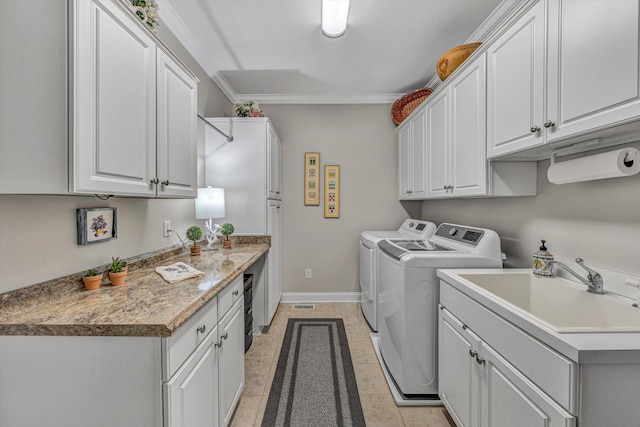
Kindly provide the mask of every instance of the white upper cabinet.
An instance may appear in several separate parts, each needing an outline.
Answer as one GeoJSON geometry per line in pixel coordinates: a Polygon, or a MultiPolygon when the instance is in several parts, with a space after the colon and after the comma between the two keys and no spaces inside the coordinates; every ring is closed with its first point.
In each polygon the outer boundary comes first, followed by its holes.
{"type": "Polygon", "coordinates": [[[281,199],[281,169],[280,165],[281,161],[281,143],[271,126],[268,126],[268,143],[269,147],[268,154],[269,157],[267,162],[268,168],[268,198],[273,199],[281,199]]]}
{"type": "Polygon", "coordinates": [[[540,0],[527,11],[488,47],[487,110],[487,145],[489,158],[499,157],[552,143],[558,146],[598,138],[614,143],[634,140],[632,131],[620,126],[640,119],[640,0],[592,0],[585,2],[570,0],[540,0]]]}
{"type": "Polygon", "coordinates": [[[197,191],[197,83],[162,50],[158,50],[157,73],[157,176],[159,182],[157,186],[158,197],[197,197],[197,191]]]}
{"type": "Polygon", "coordinates": [[[489,158],[545,144],[543,136],[543,96],[545,25],[544,13],[545,9],[545,1],[540,1],[524,15],[487,49],[487,154],[489,158]]]}
{"type": "Polygon", "coordinates": [[[128,16],[112,1],[73,1],[72,26],[73,53],[72,57],[71,120],[71,163],[70,167],[71,189],[74,193],[98,193],[155,196],[155,187],[150,181],[156,177],[156,45],[146,32],[134,24],[128,16]]]}
{"type": "Polygon", "coordinates": [[[485,57],[483,54],[452,80],[448,87],[437,95],[427,106],[427,142],[428,198],[457,196],[483,195],[487,194],[486,185],[485,126],[485,57]]]}
{"type": "Polygon", "coordinates": [[[567,0],[556,0],[549,3],[548,84],[548,110],[544,120],[554,124],[549,127],[548,140],[552,142],[574,135],[638,119],[640,115],[640,20],[640,0],[593,0],[586,2],[567,0]]]}
{"type": "Polygon", "coordinates": [[[424,198],[426,193],[426,172],[425,167],[426,129],[426,124],[427,118],[425,109],[421,108],[413,115],[407,121],[399,130],[398,136],[399,158],[399,182],[400,186],[399,191],[401,200],[418,199],[424,198]]]}
{"type": "Polygon", "coordinates": [[[38,5],[38,19],[34,21],[32,6],[24,2],[3,2],[0,6],[0,41],[3,69],[0,78],[2,93],[0,108],[0,194],[103,194],[139,197],[196,197],[196,160],[197,80],[146,26],[121,2],[106,0],[51,0],[38,5]],[[14,41],[27,38],[37,39],[38,43],[24,45],[14,41]],[[22,173],[25,165],[31,166],[27,177],[22,173]]]}

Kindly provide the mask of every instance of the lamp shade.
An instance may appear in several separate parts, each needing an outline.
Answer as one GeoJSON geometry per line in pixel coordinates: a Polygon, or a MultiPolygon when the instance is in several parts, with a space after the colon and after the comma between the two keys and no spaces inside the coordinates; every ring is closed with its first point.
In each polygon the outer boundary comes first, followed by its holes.
{"type": "Polygon", "coordinates": [[[225,218],[225,202],[224,189],[208,187],[206,188],[198,188],[197,193],[197,198],[195,202],[196,219],[225,218]]]}

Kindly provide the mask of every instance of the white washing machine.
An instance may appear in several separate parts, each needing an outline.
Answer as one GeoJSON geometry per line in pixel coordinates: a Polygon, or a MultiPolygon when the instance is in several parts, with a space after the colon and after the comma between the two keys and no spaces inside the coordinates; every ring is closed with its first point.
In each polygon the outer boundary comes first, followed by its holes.
{"type": "Polygon", "coordinates": [[[426,239],[433,236],[437,226],[431,222],[414,219],[406,219],[398,230],[388,231],[362,231],[360,239],[360,248],[359,277],[361,292],[361,305],[362,311],[369,325],[373,331],[378,331],[377,313],[378,287],[377,283],[378,267],[378,242],[384,239],[393,238],[426,239]]]}
{"type": "Polygon", "coordinates": [[[378,341],[382,364],[392,389],[396,388],[394,395],[398,404],[410,404],[411,399],[438,399],[437,362],[437,332],[438,325],[439,281],[435,270],[443,268],[502,268],[502,258],[499,236],[491,230],[444,223],[438,227],[434,236],[426,240],[386,239],[379,242],[379,299],[378,303],[379,337],[378,341]]]}

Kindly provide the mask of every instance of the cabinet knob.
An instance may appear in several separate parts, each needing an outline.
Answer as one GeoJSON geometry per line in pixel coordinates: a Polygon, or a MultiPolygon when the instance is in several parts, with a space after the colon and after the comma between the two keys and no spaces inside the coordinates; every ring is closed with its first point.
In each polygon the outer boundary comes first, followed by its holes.
{"type": "Polygon", "coordinates": [[[152,184],[156,184],[156,186],[159,182],[159,179],[157,178],[155,178],[150,181],[152,184]]]}
{"type": "Polygon", "coordinates": [[[485,364],[485,359],[483,358],[478,357],[477,353],[475,357],[477,363],[481,365],[485,364]]]}
{"type": "Polygon", "coordinates": [[[162,185],[164,186],[168,186],[169,184],[169,180],[164,180],[163,182],[162,180],[162,185]]]}
{"type": "Polygon", "coordinates": [[[534,125],[530,129],[531,133],[536,133],[540,131],[540,128],[539,127],[534,125]]]}
{"type": "Polygon", "coordinates": [[[547,128],[553,127],[555,126],[555,122],[551,121],[552,120],[548,120],[544,123],[544,127],[547,128]]]}
{"type": "Polygon", "coordinates": [[[407,189],[407,194],[412,194],[413,192],[414,191],[408,190],[407,189]]]}
{"type": "Polygon", "coordinates": [[[472,349],[469,350],[470,357],[475,358],[473,357],[477,357],[477,351],[476,351],[472,349]]]}
{"type": "Polygon", "coordinates": [[[206,325],[203,324],[203,325],[197,327],[197,332],[200,333],[204,333],[206,330],[206,325]]]}
{"type": "Polygon", "coordinates": [[[235,296],[237,296],[239,293],[239,291],[237,290],[235,290],[231,293],[235,296]]]}
{"type": "Polygon", "coordinates": [[[226,340],[228,338],[228,334],[226,331],[225,333],[221,335],[221,341],[222,339],[226,340]]]}
{"type": "Polygon", "coordinates": [[[215,347],[220,348],[222,345],[222,341],[216,341],[214,344],[215,347]]]}

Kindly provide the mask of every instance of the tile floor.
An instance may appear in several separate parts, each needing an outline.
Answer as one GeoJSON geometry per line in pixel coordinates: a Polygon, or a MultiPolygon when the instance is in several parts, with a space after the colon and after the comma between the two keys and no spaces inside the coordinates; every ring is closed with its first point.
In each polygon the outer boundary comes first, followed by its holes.
{"type": "Polygon", "coordinates": [[[345,326],[361,402],[367,427],[419,427],[450,427],[455,425],[448,421],[444,407],[400,407],[396,406],[377,359],[369,336],[371,332],[357,303],[323,303],[316,305],[315,310],[293,310],[291,304],[280,304],[268,333],[255,337],[252,345],[245,359],[245,387],[231,423],[231,427],[247,427],[260,426],[266,405],[288,318],[293,317],[303,318],[312,317],[342,318],[345,326]]]}

